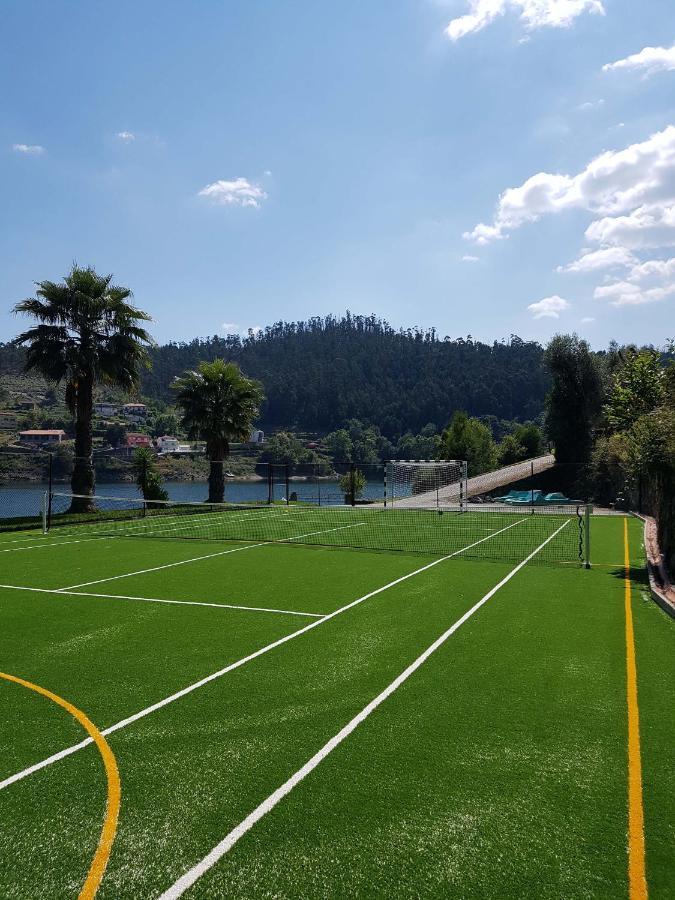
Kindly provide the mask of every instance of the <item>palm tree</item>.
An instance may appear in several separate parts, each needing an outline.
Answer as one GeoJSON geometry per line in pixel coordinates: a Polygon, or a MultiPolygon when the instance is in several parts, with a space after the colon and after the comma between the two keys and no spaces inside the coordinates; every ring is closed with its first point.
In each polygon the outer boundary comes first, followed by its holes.
{"type": "Polygon", "coordinates": [[[262,387],[259,383],[244,376],[236,363],[226,363],[221,358],[210,362],[201,362],[196,371],[189,371],[175,381],[174,387],[177,391],[176,402],[183,409],[182,422],[190,440],[204,440],[210,465],[208,502],[223,502],[224,496],[223,460],[228,456],[231,442],[247,440],[252,425],[259,413],[259,407],[264,398],[262,387]]]}
{"type": "Polygon", "coordinates": [[[13,343],[27,348],[25,370],[35,370],[52,382],[66,381],[66,402],[75,420],[75,460],[71,483],[73,495],[70,511],[81,512],[90,509],[95,482],[92,460],[92,435],[93,391],[97,383],[110,384],[131,393],[138,385],[140,369],[149,365],[147,348],[153,342],[141,323],[150,320],[150,316],[129,303],[131,292],[128,288],[112,284],[112,275],[99,276],[92,267],[80,268],[76,264],[61,283],[46,281],[36,283],[36,295],[15,305],[14,312],[32,316],[38,323],[17,337],[13,343]]]}

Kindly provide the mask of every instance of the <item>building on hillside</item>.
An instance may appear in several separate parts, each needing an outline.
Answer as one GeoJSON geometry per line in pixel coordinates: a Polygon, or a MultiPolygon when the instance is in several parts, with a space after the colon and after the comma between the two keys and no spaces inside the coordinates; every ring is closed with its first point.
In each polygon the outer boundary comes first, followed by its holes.
{"type": "Polygon", "coordinates": [[[141,403],[127,403],[122,406],[122,415],[129,421],[137,424],[146,421],[148,411],[146,405],[141,403]]]}
{"type": "Polygon", "coordinates": [[[180,445],[178,439],[175,437],[166,435],[156,438],[156,446],[159,452],[163,454],[179,452],[180,445]]]}
{"type": "Polygon", "coordinates": [[[126,435],[126,446],[134,449],[143,448],[152,448],[152,441],[149,435],[140,433],[135,433],[131,432],[126,435]]]}
{"type": "Polygon", "coordinates": [[[114,416],[118,414],[119,410],[119,405],[110,402],[104,401],[102,402],[98,402],[94,404],[94,410],[97,415],[103,417],[114,416]]]}
{"type": "Polygon", "coordinates": [[[67,436],[65,431],[61,429],[30,429],[19,432],[18,437],[20,443],[42,448],[53,445],[60,444],[67,436]]]}
{"type": "Polygon", "coordinates": [[[253,429],[250,433],[248,443],[253,444],[263,444],[265,439],[263,430],[257,429],[253,429]]]}

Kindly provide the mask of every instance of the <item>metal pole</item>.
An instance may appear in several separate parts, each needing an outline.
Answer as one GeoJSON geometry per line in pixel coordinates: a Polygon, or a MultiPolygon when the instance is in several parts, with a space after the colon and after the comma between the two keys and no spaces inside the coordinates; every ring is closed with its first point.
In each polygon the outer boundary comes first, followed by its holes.
{"type": "Polygon", "coordinates": [[[585,569],[591,569],[591,549],[590,524],[591,512],[592,508],[590,504],[586,504],[585,513],[585,569]]]}
{"type": "Polygon", "coordinates": [[[273,502],[273,465],[270,461],[268,464],[268,478],[267,476],[268,484],[268,503],[270,506],[273,502]]]}
{"type": "Polygon", "coordinates": [[[286,501],[287,507],[290,503],[289,494],[289,485],[290,477],[289,468],[290,470],[289,464],[285,464],[285,481],[286,501]]]}
{"type": "Polygon", "coordinates": [[[46,513],[46,529],[48,529],[51,523],[52,504],[53,484],[53,457],[52,453],[49,453],[48,476],[48,491],[46,513]]]}
{"type": "Polygon", "coordinates": [[[355,464],[351,462],[350,467],[350,482],[351,506],[355,506],[356,497],[355,496],[355,464]]]}

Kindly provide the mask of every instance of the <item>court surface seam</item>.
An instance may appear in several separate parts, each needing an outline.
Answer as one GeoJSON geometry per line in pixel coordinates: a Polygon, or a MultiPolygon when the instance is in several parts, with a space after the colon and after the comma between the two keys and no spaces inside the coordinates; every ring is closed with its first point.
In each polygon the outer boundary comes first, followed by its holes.
{"type": "MultiPolygon", "coordinates": [[[[102,730],[102,735],[109,735],[186,696],[198,689],[299,636],[306,633],[367,600],[480,544],[528,520],[521,519],[450,554],[430,562],[358,598],[330,613],[236,661],[124,719],[102,730]]],[[[73,754],[91,743],[91,738],[85,740],[62,750],[0,781],[0,791],[30,775],[73,754]]]]}
{"type": "Polygon", "coordinates": [[[402,685],[453,634],[503,587],[567,525],[567,520],[529,555],[519,563],[497,584],[493,587],[424,651],[380,693],[283,784],[260,804],[199,862],[174,883],[168,890],[161,894],[158,900],[177,900],[211,868],[261,819],[268,813],[286,796],[364,721],[378,707],[402,685]]]}

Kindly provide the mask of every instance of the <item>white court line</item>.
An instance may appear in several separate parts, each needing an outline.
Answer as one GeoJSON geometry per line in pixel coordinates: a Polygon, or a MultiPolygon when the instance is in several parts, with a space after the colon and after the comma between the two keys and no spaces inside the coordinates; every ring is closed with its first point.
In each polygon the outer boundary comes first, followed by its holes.
{"type": "MultiPolygon", "coordinates": [[[[178,561],[142,570],[69,586],[57,589],[62,592],[69,592],[74,589],[89,586],[120,579],[153,572],[211,558],[219,557],[228,554],[264,546],[270,546],[276,543],[284,543],[323,533],[322,531],[308,533],[294,536],[276,542],[266,541],[248,545],[184,560],[178,561]]],[[[334,531],[356,526],[350,525],[326,530],[327,531],[334,531]]]]}
{"type": "MultiPolygon", "coordinates": [[[[104,736],[115,732],[174,702],[213,681],[328,621],[369,599],[470,549],[527,520],[522,519],[457,551],[433,561],[372,591],[317,620],[265,646],[194,683],[101,731],[104,736]]],[[[0,781],[0,790],[80,750],[92,743],[92,738],[87,738],[79,743],[62,750],[19,772],[0,781]]]]}
{"type": "Polygon", "coordinates": [[[87,538],[82,538],[73,540],[54,542],[46,542],[39,544],[23,547],[4,549],[0,550],[1,553],[25,551],[35,549],[42,549],[70,544],[76,544],[86,542],[107,539],[103,536],[97,536],[99,537],[87,538]]]}
{"type": "Polygon", "coordinates": [[[454,623],[405,669],[378,695],[285,782],[259,805],[199,862],[174,883],[158,900],[177,900],[229,851],[250,829],[282,800],[338,746],[378,707],[402,685],[413,673],[417,671],[436,650],[505,585],[567,525],[569,520],[564,523],[530,554],[510,571],[507,575],[454,623]]]}
{"type": "Polygon", "coordinates": [[[323,618],[325,614],[318,614],[282,609],[257,607],[201,601],[193,601],[158,598],[152,598],[129,595],[108,594],[72,591],[66,592],[61,589],[46,589],[3,584],[0,584],[0,589],[41,593],[63,596],[89,597],[125,600],[176,605],[187,605],[259,612],[284,614],[317,618],[323,618]]]}

